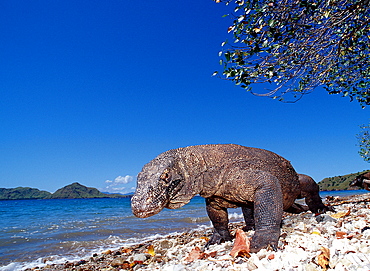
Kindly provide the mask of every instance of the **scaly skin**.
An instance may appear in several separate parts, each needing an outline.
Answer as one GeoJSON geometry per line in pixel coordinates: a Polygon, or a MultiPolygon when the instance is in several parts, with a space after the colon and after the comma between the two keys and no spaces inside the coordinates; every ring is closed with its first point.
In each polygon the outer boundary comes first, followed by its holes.
{"type": "Polygon", "coordinates": [[[334,209],[330,206],[325,206],[322,202],[321,198],[319,194],[319,187],[317,183],[309,176],[304,174],[298,174],[299,179],[301,187],[301,192],[299,196],[299,198],[305,198],[305,201],[308,206],[310,211],[314,213],[324,213],[327,211],[334,211],[334,209]]]}
{"type": "Polygon", "coordinates": [[[363,189],[370,191],[370,172],[369,172],[362,174],[356,177],[354,181],[351,182],[350,186],[357,186],[363,189]]]}
{"type": "Polygon", "coordinates": [[[319,187],[317,183],[309,176],[304,174],[298,174],[301,190],[299,195],[297,199],[301,199],[305,198],[305,203],[307,204],[308,208],[306,206],[302,206],[298,204],[294,204],[286,211],[292,213],[299,213],[310,210],[313,213],[317,214],[324,213],[327,211],[334,211],[334,208],[330,206],[325,206],[322,202],[321,198],[319,194],[319,187]]]}
{"type": "MultiPolygon", "coordinates": [[[[305,203],[306,201],[307,206],[303,206],[296,203],[294,203],[291,207],[284,211],[297,214],[303,212],[305,212],[309,210],[313,213],[317,214],[321,213],[325,213],[327,211],[335,211],[333,207],[324,205],[319,194],[319,187],[315,181],[309,176],[304,174],[298,174],[301,190],[299,195],[296,199],[301,199],[305,198],[305,203]]],[[[242,209],[245,220],[246,226],[244,229],[246,231],[255,229],[254,224],[254,219],[253,208],[249,208],[243,207],[242,209]]]]}
{"type": "MultiPolygon", "coordinates": [[[[298,174],[300,185],[300,193],[296,199],[301,199],[305,198],[306,206],[295,203],[290,207],[288,209],[284,209],[285,212],[293,213],[296,214],[308,211],[309,210],[313,213],[317,214],[324,213],[327,211],[335,211],[332,206],[325,206],[322,202],[321,198],[319,194],[319,187],[315,181],[309,176],[304,174],[298,174]]],[[[246,224],[244,230],[248,231],[249,230],[253,230],[255,227],[253,212],[254,212],[253,208],[248,208],[244,207],[242,209],[246,224]]]]}
{"type": "Polygon", "coordinates": [[[218,243],[232,239],[228,227],[228,220],[227,209],[241,207],[245,216],[247,227],[255,227],[255,232],[251,242],[251,252],[256,252],[269,246],[277,247],[283,210],[287,210],[293,205],[294,201],[300,194],[300,186],[298,176],[289,161],[274,153],[265,150],[230,144],[208,145],[193,146],[171,150],[161,154],[143,167],[142,171],[138,174],[137,189],[131,201],[133,213],[139,217],[146,217],[156,214],[164,208],[178,208],[188,203],[192,197],[198,194],[206,199],[206,207],[208,215],[214,227],[213,234],[206,246],[218,243]]]}

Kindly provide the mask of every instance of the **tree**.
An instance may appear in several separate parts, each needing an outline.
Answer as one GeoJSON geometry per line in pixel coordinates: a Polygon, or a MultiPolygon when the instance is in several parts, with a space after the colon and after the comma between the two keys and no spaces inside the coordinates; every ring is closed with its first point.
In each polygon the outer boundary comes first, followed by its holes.
{"type": "Polygon", "coordinates": [[[233,17],[233,22],[227,31],[233,35],[233,42],[224,41],[221,45],[225,48],[220,53],[223,70],[223,76],[256,95],[267,96],[286,101],[296,101],[319,86],[323,87],[331,94],[339,94],[349,97],[358,101],[362,107],[370,104],[370,0],[222,0],[213,0],[218,3],[223,2],[234,7],[234,12],[228,15],[233,17]],[[266,90],[262,93],[252,92],[251,83],[262,83],[266,90]]]}
{"type": "Polygon", "coordinates": [[[370,123],[366,126],[367,125],[362,125],[360,134],[357,135],[358,141],[360,147],[360,151],[359,152],[360,156],[364,158],[364,160],[370,162],[370,123]]]}

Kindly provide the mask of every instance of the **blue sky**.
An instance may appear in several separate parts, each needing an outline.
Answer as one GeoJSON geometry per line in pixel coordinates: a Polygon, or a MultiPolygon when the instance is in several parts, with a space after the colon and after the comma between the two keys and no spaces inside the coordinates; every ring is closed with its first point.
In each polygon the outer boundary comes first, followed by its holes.
{"type": "Polygon", "coordinates": [[[213,72],[220,69],[218,53],[221,49],[221,44],[227,37],[227,29],[232,21],[221,16],[231,11],[228,7],[210,0],[170,1],[130,1],[126,0],[90,1],[24,1],[15,0],[2,2],[0,9],[0,125],[0,187],[10,188],[20,186],[34,187],[52,192],[73,182],[113,192],[130,192],[143,165],[162,152],[174,148],[207,143],[233,143],[271,150],[290,160],[297,172],[309,174],[317,181],[327,177],[361,171],[370,167],[359,155],[355,136],[360,130],[359,125],[369,123],[369,108],[363,109],[355,102],[350,103],[348,98],[328,95],[324,90],[318,89],[295,104],[287,104],[266,98],[256,97],[227,81],[212,76],[213,72]]]}

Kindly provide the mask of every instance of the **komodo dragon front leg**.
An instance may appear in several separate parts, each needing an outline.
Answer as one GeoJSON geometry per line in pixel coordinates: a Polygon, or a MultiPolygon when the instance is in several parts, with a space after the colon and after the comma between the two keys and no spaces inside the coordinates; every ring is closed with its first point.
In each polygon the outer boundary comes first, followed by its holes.
{"type": "MultiPolygon", "coordinates": [[[[227,208],[221,207],[219,205],[225,206],[225,204],[220,204],[221,199],[208,198],[206,201],[206,207],[207,213],[214,227],[214,231],[212,236],[206,246],[207,247],[212,244],[219,244],[225,241],[231,241],[232,237],[228,229],[228,224],[229,222],[227,208]]],[[[249,208],[250,207],[242,207],[242,209],[246,225],[243,229],[245,231],[254,230],[255,228],[254,214],[253,207],[249,208]]]]}
{"type": "Polygon", "coordinates": [[[212,244],[220,244],[221,242],[230,241],[233,239],[229,231],[228,226],[229,221],[228,216],[227,208],[223,207],[222,200],[213,198],[206,198],[206,210],[209,217],[214,227],[213,235],[205,246],[208,247],[212,244]]]}
{"type": "Polygon", "coordinates": [[[206,199],[207,212],[214,227],[214,231],[212,236],[206,246],[231,240],[232,238],[228,229],[228,219],[227,208],[234,207],[242,207],[246,221],[247,227],[253,227],[253,219],[255,222],[255,232],[251,242],[251,252],[256,252],[263,248],[270,246],[276,249],[280,233],[280,225],[282,217],[283,207],[283,200],[281,188],[279,181],[276,177],[266,172],[246,170],[236,167],[228,172],[227,177],[227,181],[223,182],[220,193],[206,199]],[[233,190],[233,194],[228,192],[233,190]]]}
{"type": "Polygon", "coordinates": [[[254,216],[254,212],[253,207],[242,207],[242,210],[246,226],[242,229],[245,231],[254,230],[255,228],[254,216]]]}

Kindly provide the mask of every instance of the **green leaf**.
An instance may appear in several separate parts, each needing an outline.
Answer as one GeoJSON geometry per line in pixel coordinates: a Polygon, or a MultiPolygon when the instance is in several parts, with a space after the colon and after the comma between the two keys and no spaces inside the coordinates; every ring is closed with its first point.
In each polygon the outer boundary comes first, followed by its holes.
{"type": "Polygon", "coordinates": [[[230,61],[230,52],[229,51],[224,54],[226,60],[229,61],[230,61]]]}

